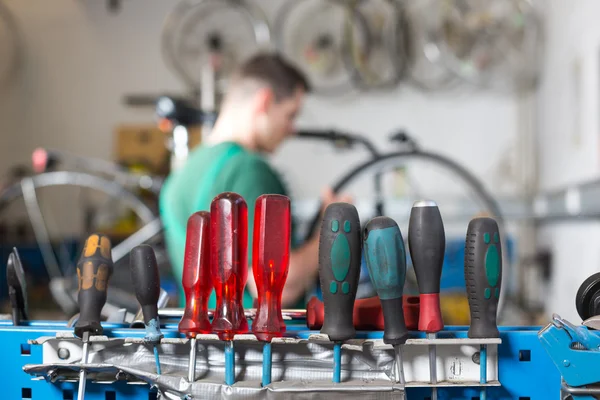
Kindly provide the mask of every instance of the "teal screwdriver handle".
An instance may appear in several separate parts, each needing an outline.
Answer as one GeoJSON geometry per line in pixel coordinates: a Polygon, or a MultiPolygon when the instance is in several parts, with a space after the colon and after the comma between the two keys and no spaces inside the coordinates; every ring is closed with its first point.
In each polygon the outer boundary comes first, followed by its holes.
{"type": "Polygon", "coordinates": [[[471,317],[471,323],[468,333],[468,338],[496,338],[500,336],[497,325],[497,310],[501,287],[502,275],[502,255],[499,229],[496,221],[491,218],[475,218],[469,222],[465,245],[465,278],[471,317]]]}
{"type": "Polygon", "coordinates": [[[376,217],[369,221],[365,228],[363,239],[363,246],[366,263],[372,283],[376,290],[381,302],[384,318],[384,343],[394,345],[404,344],[409,336],[405,323],[403,312],[403,303],[402,299],[404,286],[406,278],[406,255],[404,243],[400,229],[394,220],[388,217],[376,217]]]}
{"type": "Polygon", "coordinates": [[[331,203],[325,211],[320,233],[319,252],[319,273],[324,305],[324,322],[320,333],[328,335],[331,341],[343,341],[354,337],[355,333],[353,322],[353,308],[357,290],[361,260],[361,230],[359,217],[356,209],[353,205],[346,203],[331,203]]]}

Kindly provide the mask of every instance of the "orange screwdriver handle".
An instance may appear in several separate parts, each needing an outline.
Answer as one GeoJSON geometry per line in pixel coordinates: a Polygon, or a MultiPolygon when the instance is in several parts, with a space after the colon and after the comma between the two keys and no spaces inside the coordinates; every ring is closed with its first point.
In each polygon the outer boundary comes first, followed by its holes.
{"type": "Polygon", "coordinates": [[[248,273],[247,250],[247,205],[245,201],[239,194],[231,192],[224,192],[215,197],[211,204],[211,222],[210,226],[211,248],[211,268],[217,302],[212,325],[212,330],[223,340],[232,340],[234,335],[248,332],[248,323],[245,317],[242,301],[248,273]]]}

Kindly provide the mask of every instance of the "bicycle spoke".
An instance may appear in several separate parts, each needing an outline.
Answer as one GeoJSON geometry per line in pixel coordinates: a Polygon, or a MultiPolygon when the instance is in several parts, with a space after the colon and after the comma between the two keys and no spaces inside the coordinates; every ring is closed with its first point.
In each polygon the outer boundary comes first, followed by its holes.
{"type": "Polygon", "coordinates": [[[163,228],[160,218],[156,218],[144,226],[117,245],[113,247],[112,252],[113,263],[115,264],[128,254],[136,246],[152,238],[161,232],[163,228]]]}
{"type": "Polygon", "coordinates": [[[50,239],[43,217],[36,194],[34,184],[31,178],[26,178],[21,181],[22,191],[26,208],[34,233],[37,242],[49,276],[51,279],[63,277],[57,260],[50,244],[50,239]]]}

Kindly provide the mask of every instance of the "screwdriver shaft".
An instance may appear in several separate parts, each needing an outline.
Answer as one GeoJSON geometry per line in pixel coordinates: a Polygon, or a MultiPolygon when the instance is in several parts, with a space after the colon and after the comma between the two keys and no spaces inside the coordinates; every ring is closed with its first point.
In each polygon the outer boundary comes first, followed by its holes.
{"type": "Polygon", "coordinates": [[[398,383],[405,384],[405,379],[404,375],[403,366],[402,353],[400,345],[395,345],[397,346],[394,346],[395,355],[396,371],[396,379],[398,383]]]}
{"type": "Polygon", "coordinates": [[[190,341],[190,353],[189,358],[188,375],[188,379],[189,383],[194,382],[195,378],[196,360],[196,338],[191,338],[190,341]]]}
{"type": "Polygon", "coordinates": [[[266,342],[263,347],[263,361],[262,382],[262,386],[265,387],[271,383],[271,375],[272,355],[271,342],[266,342]]]}
{"type": "Polygon", "coordinates": [[[335,343],[333,348],[334,352],[333,356],[334,360],[333,373],[333,383],[340,383],[341,379],[341,343],[335,343]]]}
{"type": "MultiPolygon", "coordinates": [[[[83,366],[80,370],[79,377],[78,400],[83,400],[85,392],[86,386],[86,372],[83,366]]],[[[88,360],[89,344],[89,332],[85,332],[82,339],[83,341],[82,355],[81,364],[87,364],[88,360]]]]}
{"type": "MultiPolygon", "coordinates": [[[[480,383],[483,384],[487,383],[487,345],[481,345],[480,348],[480,383]]],[[[486,388],[482,387],[480,391],[480,400],[486,400],[486,388]]]]}
{"type": "Polygon", "coordinates": [[[235,381],[235,355],[233,346],[233,342],[230,340],[225,342],[225,383],[228,385],[233,385],[235,381]]]}
{"type": "Polygon", "coordinates": [[[158,346],[155,344],[154,343],[153,348],[156,366],[156,370],[158,375],[161,375],[161,368],[160,363],[158,350],[158,346]]]}
{"type": "MultiPolygon", "coordinates": [[[[437,385],[437,373],[436,369],[437,365],[436,346],[434,345],[429,345],[429,353],[430,375],[430,380],[432,385],[437,385]]],[[[433,386],[432,389],[432,400],[437,400],[437,387],[433,386]]],[[[426,338],[432,340],[436,338],[436,333],[427,333],[426,338]]]]}

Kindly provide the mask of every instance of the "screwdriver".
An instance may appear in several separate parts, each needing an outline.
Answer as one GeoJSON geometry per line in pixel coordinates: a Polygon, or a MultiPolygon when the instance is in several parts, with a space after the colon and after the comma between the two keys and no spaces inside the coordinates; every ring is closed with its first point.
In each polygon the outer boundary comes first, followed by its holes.
{"type": "Polygon", "coordinates": [[[93,234],[88,237],[85,243],[82,255],[77,265],[78,285],[79,285],[78,300],[80,311],[79,318],[73,330],[76,336],[82,338],[83,345],[78,393],[78,400],[83,400],[86,386],[86,372],[83,365],[87,364],[90,338],[91,335],[100,335],[104,332],[100,322],[100,313],[106,301],[108,282],[112,273],[113,267],[111,252],[111,244],[109,238],[103,235],[93,234]]]}
{"type": "Polygon", "coordinates": [[[363,241],[364,254],[371,281],[380,298],[384,317],[384,343],[393,345],[395,354],[396,374],[396,381],[405,384],[402,358],[401,345],[405,343],[409,335],[405,323],[403,312],[403,292],[406,276],[406,255],[403,239],[399,227],[393,219],[384,216],[371,219],[366,226],[363,241]]]}
{"type": "Polygon", "coordinates": [[[211,333],[211,326],[208,315],[208,300],[213,288],[212,278],[210,268],[210,213],[205,211],[199,211],[189,216],[187,224],[182,284],[186,298],[186,304],[183,316],[178,326],[180,332],[184,333],[190,340],[190,356],[188,368],[188,381],[192,383],[195,379],[196,355],[196,334],[211,333]]]}
{"type": "Polygon", "coordinates": [[[158,345],[163,336],[160,330],[160,323],[157,304],[160,294],[160,279],[157,261],[153,248],[149,245],[143,244],[133,248],[130,253],[130,261],[131,277],[135,290],[137,299],[142,308],[146,332],[144,340],[153,344],[157,375],[161,375],[161,370],[158,349],[158,345]]]}
{"type": "Polygon", "coordinates": [[[11,305],[13,325],[17,326],[20,325],[21,318],[25,320],[28,320],[27,305],[27,292],[25,276],[22,264],[17,249],[14,247],[8,258],[6,270],[7,276],[8,292],[11,305]]]}
{"type": "Polygon", "coordinates": [[[330,341],[334,342],[334,359],[333,382],[338,384],[341,379],[341,343],[355,336],[355,329],[353,323],[353,311],[361,264],[361,244],[360,223],[357,210],[353,205],[346,203],[332,203],[326,208],[322,222],[319,245],[319,270],[320,282],[324,303],[324,322],[320,333],[328,335],[330,341]]]}
{"type": "Polygon", "coordinates": [[[259,340],[265,342],[263,348],[263,363],[262,386],[268,386],[271,382],[271,366],[272,362],[271,341],[274,337],[281,337],[286,329],[281,310],[281,301],[283,288],[288,275],[290,250],[291,226],[290,200],[287,196],[272,194],[258,196],[255,205],[252,263],[253,273],[257,289],[257,312],[252,324],[252,331],[259,340]]]}
{"type": "Polygon", "coordinates": [[[235,355],[233,349],[233,341],[234,335],[248,332],[248,324],[242,304],[244,287],[246,283],[248,271],[247,254],[247,205],[245,201],[239,194],[231,192],[224,192],[215,197],[211,203],[211,223],[210,227],[211,247],[210,253],[212,273],[217,302],[213,319],[212,328],[213,332],[217,333],[220,339],[226,341],[225,352],[225,381],[227,385],[232,385],[235,380],[235,355]]]}
{"type": "MultiPolygon", "coordinates": [[[[470,327],[468,333],[468,338],[496,338],[500,337],[497,325],[497,308],[500,294],[502,275],[502,256],[500,238],[498,226],[495,220],[491,218],[475,218],[469,222],[465,244],[465,279],[471,318],[470,327]]],[[[480,345],[480,383],[487,383],[487,345],[480,345]]],[[[480,396],[481,400],[486,400],[486,389],[482,386],[480,396]]]]}
{"type": "MultiPolygon", "coordinates": [[[[440,288],[440,281],[445,249],[445,236],[444,227],[440,212],[435,202],[427,200],[416,201],[411,210],[409,221],[409,235],[408,239],[410,253],[417,279],[420,295],[419,330],[426,332],[427,339],[435,339],[437,332],[443,329],[444,325],[441,313],[439,296],[440,288]]],[[[432,385],[437,384],[436,365],[437,361],[435,345],[429,345],[430,376],[432,385]]],[[[432,386],[432,400],[437,400],[437,386],[432,386]]]]}

